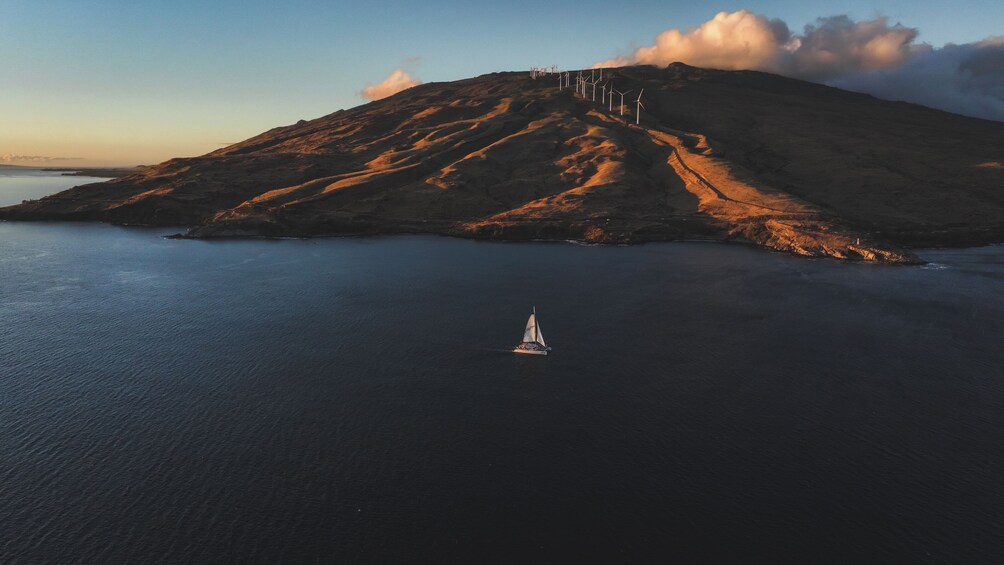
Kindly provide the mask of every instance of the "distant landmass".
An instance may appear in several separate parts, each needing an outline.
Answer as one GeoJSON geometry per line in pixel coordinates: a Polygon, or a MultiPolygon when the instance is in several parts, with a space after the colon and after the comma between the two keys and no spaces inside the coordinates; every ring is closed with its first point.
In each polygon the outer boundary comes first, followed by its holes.
{"type": "Polygon", "coordinates": [[[594,101],[576,94],[573,86],[559,90],[555,74],[533,80],[528,73],[497,73],[454,82],[423,84],[380,101],[269,131],[200,157],[174,159],[107,182],[79,186],[49,197],[0,210],[0,218],[12,220],[91,220],[127,224],[187,226],[186,237],[309,236],[392,233],[433,233],[488,239],[530,240],[538,239],[617,243],[689,239],[738,240],[804,255],[895,262],[913,261],[904,246],[975,245],[1004,241],[1004,123],[976,119],[759,72],[706,70],[675,63],[667,68],[631,67],[605,70],[594,101]],[[618,94],[612,105],[599,102],[605,81],[626,92],[623,118],[618,94]],[[634,125],[635,96],[644,88],[640,126],[634,125]]]}
{"type": "Polygon", "coordinates": [[[130,167],[52,167],[30,166],[6,164],[0,164],[0,169],[12,169],[35,170],[54,172],[62,172],[64,176],[77,176],[111,178],[116,178],[136,173],[146,168],[142,166],[130,167]]]}
{"type": "Polygon", "coordinates": [[[141,166],[135,167],[115,167],[93,168],[80,168],[76,169],[68,168],[47,168],[42,170],[53,171],[65,171],[62,176],[77,176],[94,177],[117,178],[137,173],[147,167],[141,166]]]}

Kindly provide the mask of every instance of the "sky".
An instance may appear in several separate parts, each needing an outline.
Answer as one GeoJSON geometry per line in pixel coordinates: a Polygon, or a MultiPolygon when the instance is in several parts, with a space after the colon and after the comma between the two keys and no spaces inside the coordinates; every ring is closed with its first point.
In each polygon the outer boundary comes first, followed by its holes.
{"type": "MultiPolygon", "coordinates": [[[[886,28],[899,24],[916,31],[909,44],[909,61],[897,61],[894,68],[813,78],[844,87],[899,96],[894,85],[905,84],[916,90],[918,79],[960,64],[976,50],[942,49],[947,44],[968,45],[1004,35],[1004,3],[1000,0],[933,1],[865,0],[783,2],[775,0],[720,1],[579,0],[483,2],[321,1],[236,1],[0,0],[0,163],[81,166],[152,164],[173,157],[199,155],[275,127],[358,105],[416,82],[449,81],[501,70],[522,70],[534,65],[585,68],[610,59],[637,63],[638,48],[655,45],[657,35],[675,28],[683,34],[715,20],[717,13],[749,10],[753,24],[782,19],[795,38],[807,43],[804,27],[822,17],[845,15],[854,23],[886,17],[886,28]]],[[[794,67],[778,60],[757,60],[750,67],[784,73],[794,67]]],[[[959,111],[950,104],[972,104],[950,92],[938,93],[946,102],[923,102],[959,111]]],[[[976,86],[993,103],[1004,82],[989,84],[985,78],[976,86]]]]}

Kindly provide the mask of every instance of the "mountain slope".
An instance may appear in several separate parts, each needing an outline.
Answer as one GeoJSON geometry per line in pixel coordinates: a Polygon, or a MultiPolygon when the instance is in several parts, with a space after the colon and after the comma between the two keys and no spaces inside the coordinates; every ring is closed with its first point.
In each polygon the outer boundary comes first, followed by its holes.
{"type": "Polygon", "coordinates": [[[171,160],[131,176],[75,188],[47,198],[0,210],[0,218],[97,220],[132,224],[187,225],[190,237],[330,235],[364,233],[429,232],[473,237],[519,239],[575,239],[600,242],[627,242],[689,238],[746,239],[773,248],[808,255],[893,261],[910,260],[894,246],[1004,241],[1004,124],[973,119],[761,73],[702,70],[678,64],[665,69],[630,67],[605,72],[619,90],[634,90],[626,99],[625,115],[559,87],[554,75],[532,81],[527,73],[498,73],[455,82],[425,84],[378,102],[272,130],[201,157],[171,160]],[[634,126],[632,98],[645,87],[641,125],[634,126]]]}

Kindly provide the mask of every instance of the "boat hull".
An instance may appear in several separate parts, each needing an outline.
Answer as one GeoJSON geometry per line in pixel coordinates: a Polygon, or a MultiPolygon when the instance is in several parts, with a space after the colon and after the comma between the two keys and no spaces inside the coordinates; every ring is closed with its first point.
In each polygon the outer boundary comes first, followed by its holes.
{"type": "Polygon", "coordinates": [[[516,348],[512,351],[517,354],[534,355],[547,355],[547,350],[535,350],[516,348]]]}

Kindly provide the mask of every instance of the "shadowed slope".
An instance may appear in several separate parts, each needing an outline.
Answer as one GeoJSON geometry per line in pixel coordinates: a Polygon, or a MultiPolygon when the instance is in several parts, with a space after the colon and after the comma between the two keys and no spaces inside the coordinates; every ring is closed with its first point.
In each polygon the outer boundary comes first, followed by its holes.
{"type": "Polygon", "coordinates": [[[620,90],[645,88],[646,107],[640,128],[630,111],[623,117],[566,89],[559,91],[555,76],[533,81],[524,73],[500,73],[456,82],[421,85],[379,102],[273,130],[198,158],[172,160],[125,178],[76,188],[44,199],[1,210],[0,217],[10,219],[84,219],[124,223],[192,226],[190,237],[295,236],[401,232],[430,232],[473,237],[520,239],[539,238],[621,242],[690,238],[740,238],[799,254],[894,261],[909,259],[882,241],[899,244],[1004,241],[1004,165],[1004,124],[977,120],[760,73],[711,71],[675,65],[665,70],[636,66],[607,72],[620,90]]]}

